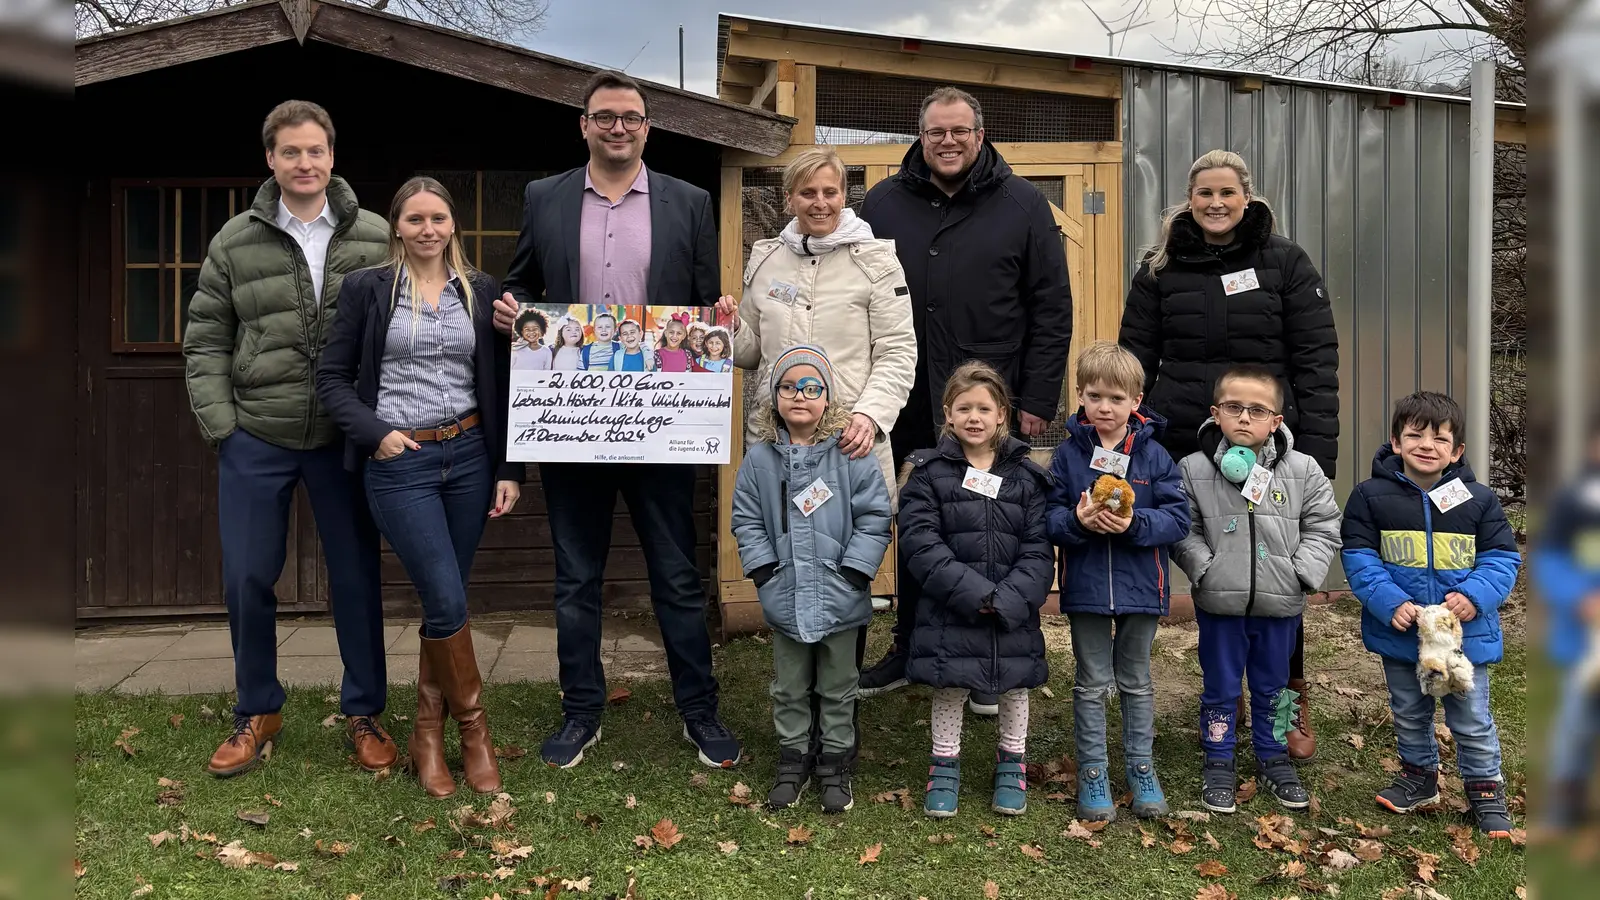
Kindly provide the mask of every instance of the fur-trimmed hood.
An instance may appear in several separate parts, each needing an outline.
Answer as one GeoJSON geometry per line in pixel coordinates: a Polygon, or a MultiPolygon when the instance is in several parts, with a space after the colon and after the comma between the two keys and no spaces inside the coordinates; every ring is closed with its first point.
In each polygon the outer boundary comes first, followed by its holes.
{"type": "MultiPolygon", "coordinates": [[[[762,400],[753,423],[753,435],[759,442],[779,444],[779,434],[783,435],[783,443],[789,443],[787,432],[774,407],[770,400],[762,400]]],[[[838,404],[830,403],[825,410],[818,426],[818,444],[831,437],[840,436],[850,423],[851,413],[838,404]]]]}

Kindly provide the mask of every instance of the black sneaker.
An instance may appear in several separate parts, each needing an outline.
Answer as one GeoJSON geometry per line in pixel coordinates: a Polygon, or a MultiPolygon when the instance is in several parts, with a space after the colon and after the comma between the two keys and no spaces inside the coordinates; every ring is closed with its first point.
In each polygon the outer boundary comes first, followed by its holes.
{"type": "Polygon", "coordinates": [[[1258,762],[1258,770],[1267,788],[1283,807],[1290,809],[1303,809],[1309,807],[1311,798],[1299,779],[1292,760],[1287,754],[1258,762]]]}
{"type": "Polygon", "coordinates": [[[813,771],[818,783],[824,813],[837,814],[850,810],[853,806],[850,771],[844,755],[821,755],[813,771]]]}
{"type": "Polygon", "coordinates": [[[1236,809],[1237,777],[1233,758],[1228,759],[1207,759],[1204,764],[1202,773],[1203,781],[1201,803],[1209,811],[1223,814],[1234,813],[1236,809]]]}
{"type": "Polygon", "coordinates": [[[601,737],[601,728],[597,721],[579,718],[567,718],[559,731],[545,740],[541,749],[541,757],[548,766],[563,769],[571,768],[582,762],[584,751],[595,744],[601,737]]]}
{"type": "Polygon", "coordinates": [[[767,807],[772,810],[787,809],[795,804],[809,785],[811,773],[815,760],[810,754],[782,747],[777,768],[776,781],[767,798],[767,807]]]}
{"type": "Polygon", "coordinates": [[[885,694],[905,686],[909,683],[906,677],[907,655],[896,647],[892,647],[879,662],[861,672],[858,683],[858,697],[865,698],[885,694]]]}
{"type": "Polygon", "coordinates": [[[731,731],[726,728],[713,713],[684,721],[683,737],[697,746],[699,761],[708,766],[718,768],[731,768],[737,765],[742,755],[741,744],[731,731]]]}
{"type": "Polygon", "coordinates": [[[999,699],[997,695],[971,691],[968,698],[968,709],[974,715],[990,717],[998,716],[999,710],[999,699]]]}
{"type": "Polygon", "coordinates": [[[1479,829],[1491,838],[1509,839],[1514,825],[1508,810],[1503,781],[1467,781],[1463,787],[1479,829]]]}
{"type": "Polygon", "coordinates": [[[1438,772],[1403,763],[1401,772],[1390,787],[1380,792],[1375,798],[1378,804],[1398,814],[1407,814],[1419,808],[1435,805],[1440,802],[1438,787],[1438,772]]]}

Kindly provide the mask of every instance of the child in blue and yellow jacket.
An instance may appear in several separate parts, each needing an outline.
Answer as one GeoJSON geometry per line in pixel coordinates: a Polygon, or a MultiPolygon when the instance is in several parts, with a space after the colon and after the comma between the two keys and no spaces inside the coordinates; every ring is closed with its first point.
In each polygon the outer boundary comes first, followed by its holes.
{"type": "Polygon", "coordinates": [[[1442,697],[1446,722],[1457,746],[1459,770],[1478,828],[1493,837],[1510,837],[1512,824],[1505,798],[1498,732],[1489,707],[1489,666],[1503,659],[1503,641],[1498,611],[1513,589],[1522,559],[1498,498],[1487,486],[1477,482],[1464,457],[1462,410],[1449,396],[1421,391],[1397,401],[1391,424],[1391,442],[1377,450],[1370,479],[1357,485],[1347,502],[1343,528],[1343,564],[1353,593],[1362,602],[1362,634],[1366,647],[1383,658],[1402,770],[1393,785],[1376,795],[1378,804],[1399,814],[1438,803],[1439,752],[1434,730],[1435,698],[1424,692],[1416,671],[1419,653],[1417,618],[1422,608],[1441,604],[1456,614],[1462,629],[1461,649],[1473,666],[1473,688],[1468,694],[1442,697]]]}

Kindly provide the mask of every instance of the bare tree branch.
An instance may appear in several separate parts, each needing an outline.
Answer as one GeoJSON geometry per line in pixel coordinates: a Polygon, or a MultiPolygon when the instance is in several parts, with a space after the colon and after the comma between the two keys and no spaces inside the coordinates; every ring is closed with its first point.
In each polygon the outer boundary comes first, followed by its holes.
{"type": "MultiPolygon", "coordinates": [[[[514,43],[541,30],[548,11],[549,0],[369,0],[366,5],[377,10],[485,37],[514,43]]],[[[117,30],[225,8],[243,0],[75,0],[76,36],[82,38],[117,30]]]]}

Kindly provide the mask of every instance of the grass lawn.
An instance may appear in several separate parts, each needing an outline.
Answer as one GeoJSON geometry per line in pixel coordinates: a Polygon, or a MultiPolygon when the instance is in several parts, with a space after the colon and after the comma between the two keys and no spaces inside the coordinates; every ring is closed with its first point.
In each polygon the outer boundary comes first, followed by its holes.
{"type": "MultiPolygon", "coordinates": [[[[1373,803],[1395,753],[1376,660],[1361,650],[1353,603],[1308,615],[1308,671],[1328,678],[1314,698],[1320,757],[1300,770],[1318,805],[1278,828],[1297,842],[1286,850],[1258,848],[1259,818],[1285,813],[1263,791],[1230,816],[1139,823],[1127,814],[1088,841],[1063,835],[1073,823],[1072,780],[1031,784],[1028,814],[1009,819],[988,810],[995,737],[993,720],[967,718],[961,814],[935,822],[920,813],[929,739],[927,689],[908,689],[863,704],[863,761],[855,780],[857,808],[841,817],[824,817],[810,792],[803,808],[775,814],[729,801],[738,783],[763,799],[775,767],[769,707],[770,647],[746,638],[717,650],[724,719],[747,741],[747,760],[737,771],[712,771],[693,760],[664,682],[631,683],[632,698],[608,708],[604,739],[579,768],[560,773],[538,763],[537,744],[558,723],[559,702],[554,684],[505,685],[485,691],[496,745],[528,756],[501,761],[512,814],[496,827],[485,823],[492,798],[466,793],[430,801],[402,771],[382,780],[346,764],[340,728],[320,724],[336,707],[325,690],[289,692],[284,741],[268,765],[249,775],[217,781],[202,768],[224,731],[230,697],[165,698],[86,694],[76,697],[76,855],[82,867],[76,895],[87,898],[260,896],[322,898],[577,896],[657,898],[788,898],[1171,897],[1386,897],[1508,898],[1525,882],[1523,849],[1477,837],[1455,849],[1446,827],[1469,822],[1451,810],[1412,819],[1389,815],[1373,803]],[[269,858],[243,868],[228,867],[217,851],[231,842],[269,858]],[[679,837],[674,847],[640,847],[662,819],[670,819],[679,837]],[[873,796],[907,788],[912,809],[873,796]],[[241,811],[268,813],[264,828],[239,819],[241,811]],[[1358,845],[1359,827],[1392,829],[1358,845]],[[1417,889],[1420,861],[1437,895],[1417,889]],[[459,812],[470,804],[477,815],[460,824],[459,812]],[[156,847],[147,836],[176,834],[156,847]],[[875,863],[861,858],[879,844],[875,863]]],[[[1191,627],[1164,627],[1156,644],[1156,682],[1161,699],[1156,757],[1173,811],[1199,811],[1198,672],[1191,627]]],[[[1034,692],[1029,759],[1040,764],[1072,755],[1071,662],[1064,620],[1049,625],[1053,698],[1034,692]]],[[[1507,612],[1507,661],[1494,670],[1493,699],[1513,793],[1520,793],[1524,773],[1525,667],[1519,599],[1507,612]]],[[[415,692],[400,685],[391,693],[390,727],[403,745],[415,692]]],[[[870,659],[887,640],[888,621],[878,617],[870,659]]],[[[1241,776],[1254,774],[1248,750],[1240,758],[1241,776]]],[[[251,862],[236,849],[220,855],[237,863],[251,862]]],[[[1109,733],[1121,734],[1113,703],[1109,733]]]]}

